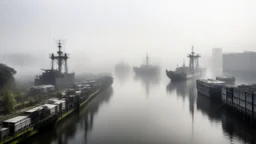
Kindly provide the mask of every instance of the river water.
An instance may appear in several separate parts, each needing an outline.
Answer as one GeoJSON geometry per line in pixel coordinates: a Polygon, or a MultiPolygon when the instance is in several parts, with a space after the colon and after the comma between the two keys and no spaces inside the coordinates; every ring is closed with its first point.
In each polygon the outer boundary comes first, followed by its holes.
{"type": "Polygon", "coordinates": [[[26,143],[37,144],[173,144],[217,144],[240,143],[254,143],[256,139],[254,130],[242,122],[235,116],[225,109],[220,107],[220,103],[212,102],[204,96],[197,96],[195,79],[176,83],[171,83],[169,79],[163,73],[161,76],[153,78],[145,78],[134,76],[133,72],[114,75],[114,82],[112,86],[104,91],[92,100],[89,105],[83,108],[78,112],[73,114],[50,130],[39,134],[26,141],[26,143]]]}

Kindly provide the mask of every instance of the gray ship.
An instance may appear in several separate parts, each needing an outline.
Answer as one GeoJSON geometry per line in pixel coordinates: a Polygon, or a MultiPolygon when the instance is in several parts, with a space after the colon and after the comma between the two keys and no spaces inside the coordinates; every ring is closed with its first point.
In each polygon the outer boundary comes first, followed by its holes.
{"type": "Polygon", "coordinates": [[[159,74],[160,70],[159,66],[151,65],[149,63],[149,58],[147,53],[146,60],[146,64],[142,65],[139,67],[135,67],[133,68],[136,75],[147,76],[153,76],[159,74]]]}
{"type": "Polygon", "coordinates": [[[75,82],[75,74],[73,73],[68,73],[68,70],[67,61],[69,58],[68,54],[67,53],[63,53],[63,51],[61,51],[62,46],[60,40],[58,43],[58,48],[57,55],[53,53],[50,56],[51,62],[52,60],[52,65],[51,69],[43,69],[44,72],[40,75],[36,77],[35,81],[35,85],[54,85],[56,89],[64,89],[73,86],[75,82]],[[58,69],[54,69],[54,65],[55,61],[57,63],[58,69]],[[64,65],[64,72],[62,72],[63,67],[64,65]]]}
{"type": "Polygon", "coordinates": [[[118,62],[115,66],[115,72],[118,73],[122,73],[129,72],[130,68],[130,67],[127,63],[121,62],[119,64],[118,62]]]}
{"type": "Polygon", "coordinates": [[[204,75],[206,73],[206,69],[204,68],[200,68],[199,65],[199,58],[202,57],[198,54],[194,54],[196,53],[193,50],[193,46],[192,48],[192,52],[188,55],[189,61],[189,67],[185,66],[185,64],[184,62],[182,67],[177,67],[176,70],[172,71],[170,71],[166,70],[166,75],[173,81],[179,81],[189,79],[194,77],[198,77],[204,75]]]}

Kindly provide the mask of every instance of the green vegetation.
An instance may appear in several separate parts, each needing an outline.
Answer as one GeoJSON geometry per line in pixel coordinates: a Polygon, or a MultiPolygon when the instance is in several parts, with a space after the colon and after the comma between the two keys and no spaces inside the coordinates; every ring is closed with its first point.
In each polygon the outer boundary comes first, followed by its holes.
{"type": "Polygon", "coordinates": [[[15,99],[14,95],[11,90],[14,90],[15,88],[15,84],[14,75],[16,74],[16,70],[4,64],[0,64],[0,101],[1,105],[0,109],[5,112],[8,113],[12,112],[14,109],[15,103],[15,99]]]}
{"type": "Polygon", "coordinates": [[[15,81],[13,76],[16,74],[16,70],[4,64],[1,64],[0,62],[0,90],[3,90],[5,88],[9,88],[7,89],[14,88],[15,86],[15,81]]]}
{"type": "Polygon", "coordinates": [[[7,90],[3,90],[2,94],[2,98],[3,104],[2,104],[4,112],[9,113],[13,111],[14,109],[15,103],[16,103],[13,93],[9,90],[5,89],[7,90]]]}
{"type": "Polygon", "coordinates": [[[43,101],[48,98],[55,97],[61,97],[61,93],[58,91],[46,94],[32,94],[28,93],[28,89],[26,88],[19,87],[18,89],[16,86],[14,76],[17,73],[16,70],[4,64],[0,64],[0,114],[9,114],[14,112],[14,110],[18,110],[14,113],[20,112],[29,107],[34,106],[41,103],[43,101]]]}

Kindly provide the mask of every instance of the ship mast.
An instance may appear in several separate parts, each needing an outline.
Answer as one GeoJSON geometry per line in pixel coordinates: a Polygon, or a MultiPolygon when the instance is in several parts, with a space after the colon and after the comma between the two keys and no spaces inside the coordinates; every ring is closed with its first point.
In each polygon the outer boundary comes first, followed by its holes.
{"type": "Polygon", "coordinates": [[[56,61],[58,66],[58,70],[61,75],[62,72],[62,67],[64,63],[65,65],[65,72],[67,75],[68,71],[67,61],[69,58],[67,53],[63,53],[63,51],[61,49],[62,47],[60,39],[58,42],[58,49],[57,54],[56,56],[53,52],[50,56],[50,57],[52,61],[52,71],[54,68],[54,61],[56,61]]]}
{"type": "Polygon", "coordinates": [[[202,57],[198,54],[195,54],[194,50],[194,46],[192,46],[192,52],[188,55],[189,61],[189,66],[190,70],[194,71],[194,70],[199,68],[199,58],[202,57]]]}

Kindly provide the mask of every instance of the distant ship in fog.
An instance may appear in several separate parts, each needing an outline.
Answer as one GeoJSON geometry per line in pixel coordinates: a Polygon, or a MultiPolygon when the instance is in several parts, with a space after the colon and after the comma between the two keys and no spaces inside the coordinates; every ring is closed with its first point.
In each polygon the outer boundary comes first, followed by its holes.
{"type": "Polygon", "coordinates": [[[146,58],[146,64],[143,64],[139,67],[135,67],[133,68],[135,73],[137,74],[135,75],[144,75],[146,76],[155,75],[159,74],[160,70],[160,67],[155,65],[150,65],[149,62],[149,58],[147,53],[146,58]]]}
{"type": "Polygon", "coordinates": [[[127,64],[123,62],[119,62],[121,63],[117,63],[115,66],[115,72],[120,73],[124,73],[129,71],[130,70],[130,66],[127,64]]]}
{"type": "Polygon", "coordinates": [[[184,62],[182,67],[177,67],[176,70],[173,71],[169,70],[171,71],[166,70],[166,75],[173,81],[177,81],[184,80],[195,77],[200,76],[201,76],[206,73],[206,69],[204,68],[200,68],[199,65],[199,58],[202,57],[198,54],[195,54],[195,53],[192,46],[192,52],[188,55],[189,59],[189,67],[185,66],[185,62],[184,62]]]}

